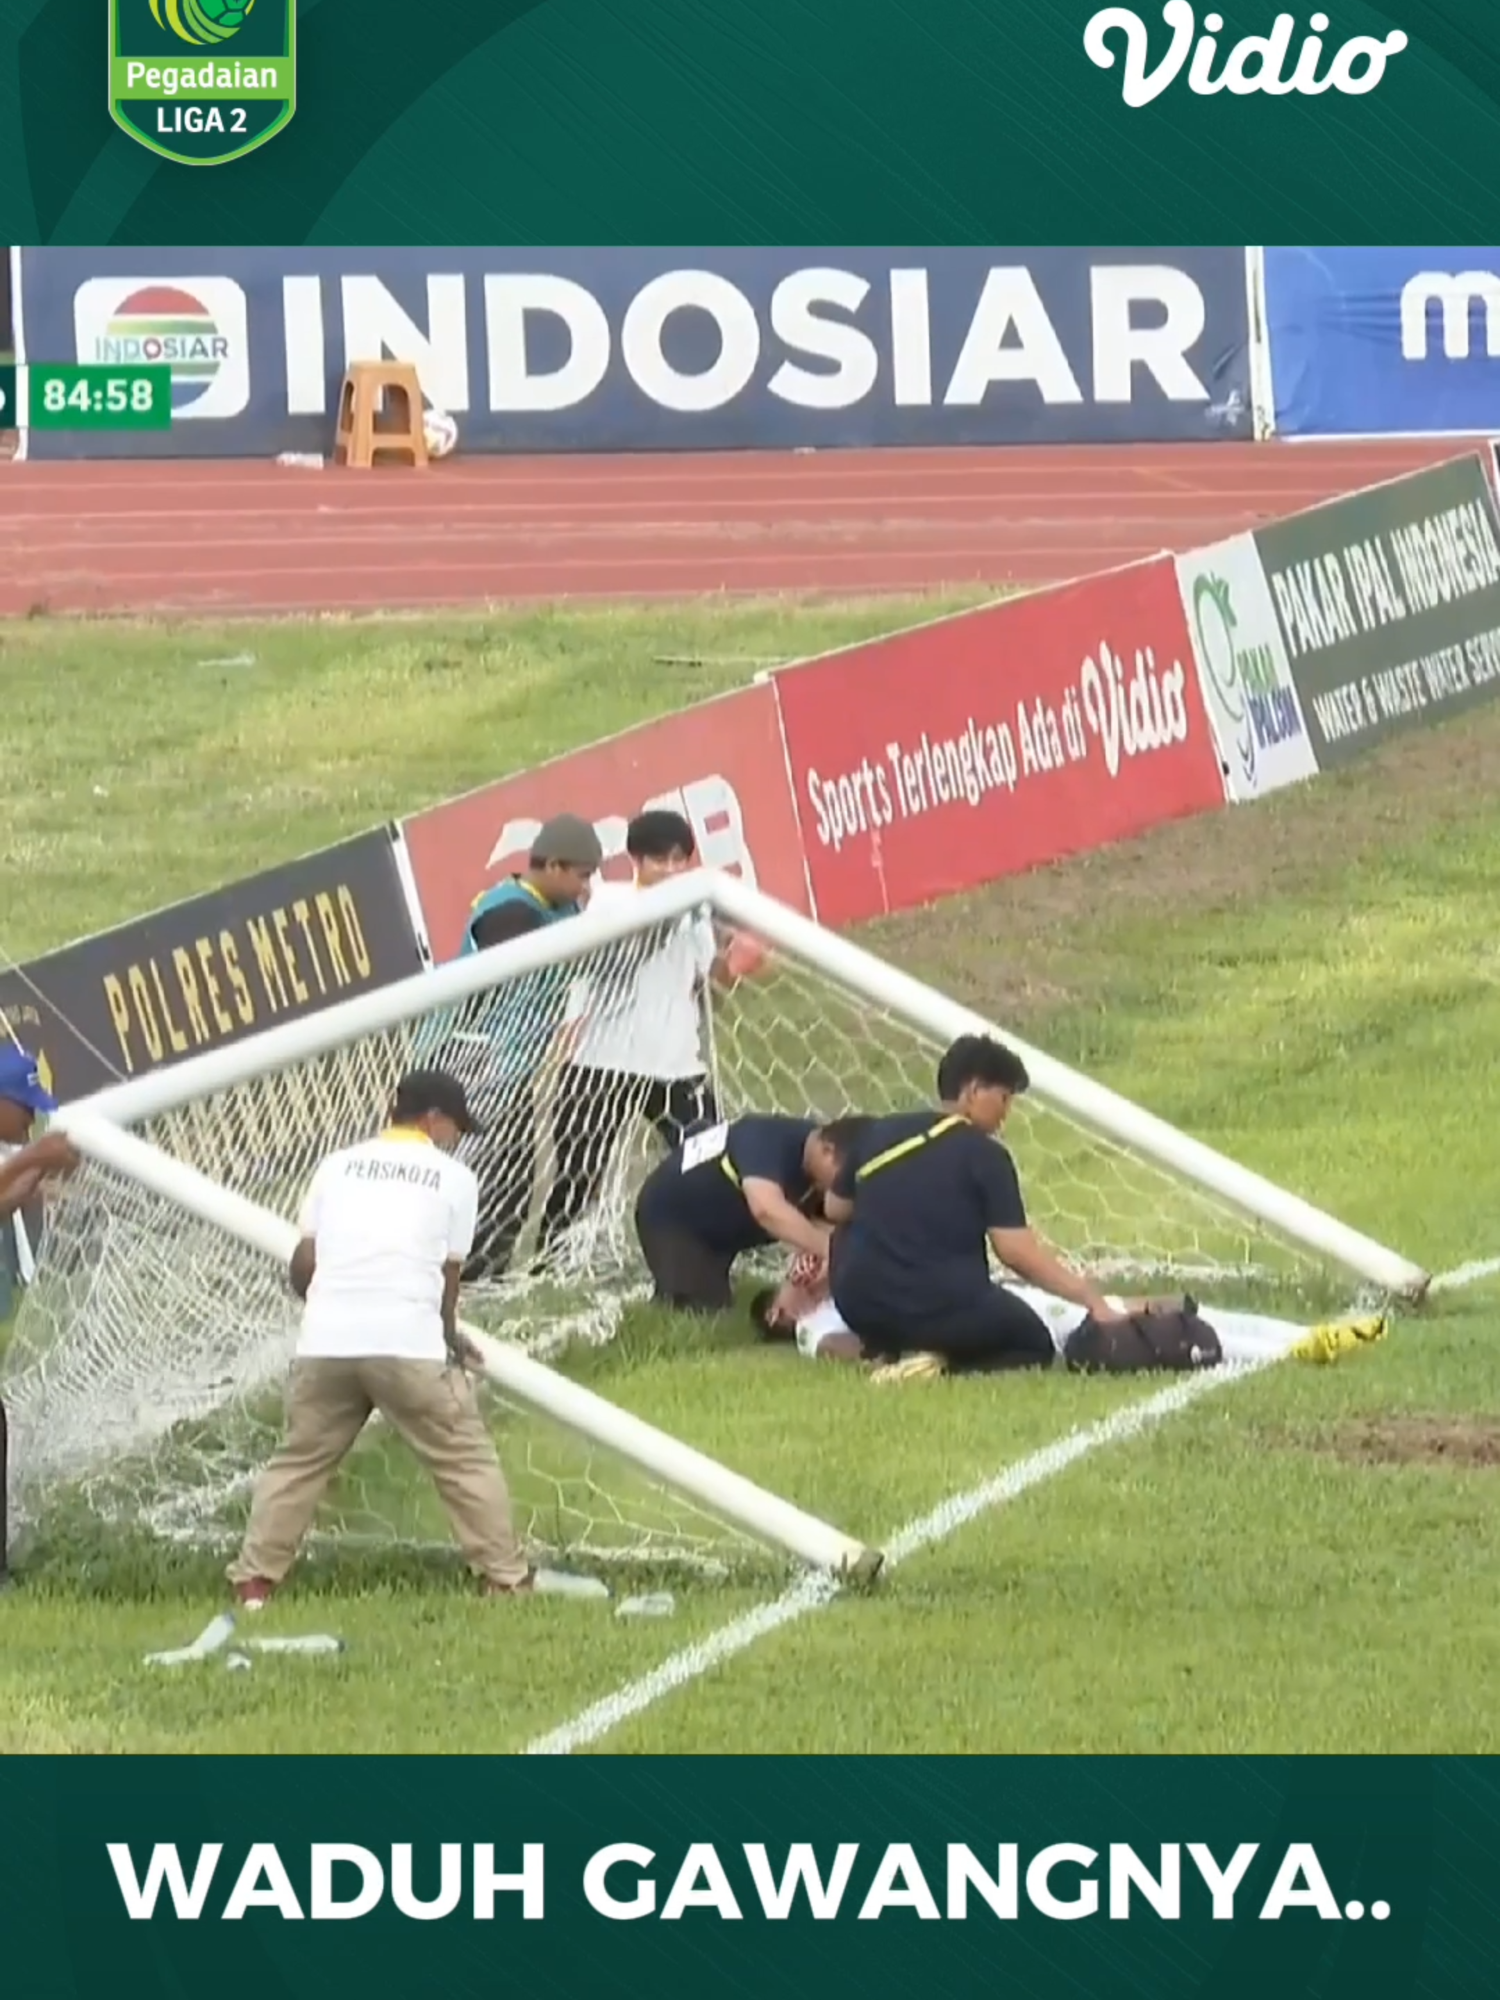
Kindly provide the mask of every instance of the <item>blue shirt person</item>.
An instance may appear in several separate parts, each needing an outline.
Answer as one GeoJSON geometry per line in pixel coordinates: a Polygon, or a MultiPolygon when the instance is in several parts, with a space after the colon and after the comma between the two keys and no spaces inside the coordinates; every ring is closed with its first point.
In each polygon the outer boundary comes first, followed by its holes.
{"type": "Polygon", "coordinates": [[[33,1139],[36,1118],[55,1112],[58,1102],[43,1079],[38,1058],[9,1037],[0,1018],[0,1315],[8,1313],[14,1303],[14,1287],[31,1281],[39,1248],[41,1213],[38,1200],[48,1179],[70,1173],[79,1165],[79,1155],[60,1132],[33,1139]]]}
{"type": "MultiPolygon", "coordinates": [[[[466,1282],[500,1280],[507,1272],[533,1201],[538,1149],[534,1082],[556,1042],[577,968],[567,963],[543,967],[502,983],[433,1021],[417,1047],[417,1060],[457,1075],[482,1118],[487,1132],[464,1153],[480,1180],[480,1209],[474,1249],[462,1273],[466,1282]]],[[[579,815],[564,813],[545,821],[534,838],[526,869],[483,892],[472,905],[459,956],[493,949],[580,914],[604,854],[595,828],[579,815]]]]}

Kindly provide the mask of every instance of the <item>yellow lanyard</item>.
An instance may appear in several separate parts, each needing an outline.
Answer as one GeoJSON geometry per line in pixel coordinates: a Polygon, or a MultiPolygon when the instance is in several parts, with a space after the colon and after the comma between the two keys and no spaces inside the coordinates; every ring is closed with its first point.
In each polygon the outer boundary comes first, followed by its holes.
{"type": "Polygon", "coordinates": [[[938,1138],[967,1124],[967,1119],[957,1114],[950,1114],[940,1119],[925,1131],[915,1135],[883,1151],[858,1169],[855,1176],[856,1183],[864,1180],[874,1173],[902,1158],[915,1152],[938,1138]]]}

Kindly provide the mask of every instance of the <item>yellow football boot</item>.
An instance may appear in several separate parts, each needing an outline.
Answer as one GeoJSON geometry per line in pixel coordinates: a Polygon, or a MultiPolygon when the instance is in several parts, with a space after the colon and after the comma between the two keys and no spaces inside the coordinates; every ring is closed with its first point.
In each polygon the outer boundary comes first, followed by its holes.
{"type": "Polygon", "coordinates": [[[924,1351],[905,1355],[894,1361],[881,1364],[873,1369],[870,1376],[870,1383],[883,1386],[892,1384],[936,1379],[946,1372],[946,1361],[942,1356],[924,1351]]]}
{"type": "Polygon", "coordinates": [[[1325,1365],[1335,1362],[1340,1356],[1384,1339],[1388,1332],[1388,1321],[1385,1315],[1370,1315],[1313,1326],[1289,1351],[1289,1358],[1325,1365]]]}

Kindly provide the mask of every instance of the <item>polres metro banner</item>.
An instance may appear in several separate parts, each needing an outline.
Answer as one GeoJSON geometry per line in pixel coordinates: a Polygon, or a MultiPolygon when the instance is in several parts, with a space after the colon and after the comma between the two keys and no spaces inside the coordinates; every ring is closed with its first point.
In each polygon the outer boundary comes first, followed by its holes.
{"type": "Polygon", "coordinates": [[[1164,557],[1057,589],[1001,602],[784,670],[774,676],[817,913],[823,923],[839,925],[914,906],[1141,832],[1154,824],[1224,804],[1225,791],[1198,681],[1172,558],[1164,557]]]}
{"type": "Polygon", "coordinates": [[[1486,435],[1500,428],[1500,247],[1267,247],[1264,253],[1265,312],[1277,432],[1288,437],[1395,435],[1486,435]]]}
{"type": "Polygon", "coordinates": [[[58,1096],[74,1100],[124,1078],[142,1075],[398,980],[420,969],[424,959],[401,886],[393,828],[384,827],[85,939],[0,974],[0,1027],[33,1049],[58,1096]]]}
{"type": "Polygon", "coordinates": [[[390,355],[416,364],[429,402],[454,414],[466,452],[662,450],[1219,439],[1251,436],[1248,286],[1243,248],[1025,248],[116,248],[19,250],[15,318],[20,360],[171,363],[175,420],[168,434],[40,432],[26,442],[32,456],[254,456],[329,450],[340,381],[348,361],[390,355]]]}
{"type": "Polygon", "coordinates": [[[694,829],[701,864],[734,872],[805,913],[811,909],[772,688],[760,684],[670,715],[547,764],[447,802],[403,822],[404,839],[429,939],[439,962],[456,954],[474,898],[505,875],[524,869],[534,834],[545,819],[561,811],[580,813],[593,821],[606,854],[606,876],[627,873],[624,849],[627,821],[646,807],[666,807],[682,812],[694,829]]]}

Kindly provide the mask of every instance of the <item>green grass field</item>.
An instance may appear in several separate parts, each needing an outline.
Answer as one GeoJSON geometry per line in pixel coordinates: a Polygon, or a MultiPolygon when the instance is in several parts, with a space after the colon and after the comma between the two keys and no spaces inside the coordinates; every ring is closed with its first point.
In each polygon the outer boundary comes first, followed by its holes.
{"type": "MultiPolygon", "coordinates": [[[[1488,1681],[1499,1621],[1491,1586],[1500,1545],[1494,1283],[1441,1293],[1380,1347],[1328,1371],[1288,1365],[1208,1395],[1143,1436],[1099,1451],[899,1565],[872,1598],[844,1599],[790,1623],[602,1738],[617,1751],[1493,1751],[1500,1742],[1488,1681]]],[[[1500,713],[1391,749],[1346,776],[876,927],[872,947],[1438,1272],[1500,1253],[1492,1143],[1500,1099],[1491,1052],[1500,1033],[1500,713]]],[[[7,884],[0,949],[20,958],[744,679],[757,665],[883,630],[929,606],[772,604],[420,623],[153,628],[32,623],[0,632],[6,690],[7,884]]],[[[686,1588],[671,1619],[626,1622],[587,1602],[487,1606],[445,1571],[395,1570],[352,1554],[285,1592],[267,1631],[337,1630],[345,1656],[151,1672],[141,1653],[191,1638],[220,1602],[211,1570],[151,1571],[54,1561],[0,1601],[0,1751],[499,1751],[521,1747],[768,1597],[767,1584],[686,1588]]],[[[710,1340],[641,1316],[587,1371],[594,1386],[787,1495],[875,1540],[1157,1387],[1059,1377],[875,1391],[857,1373],[811,1368],[736,1333],[710,1340]]]]}

